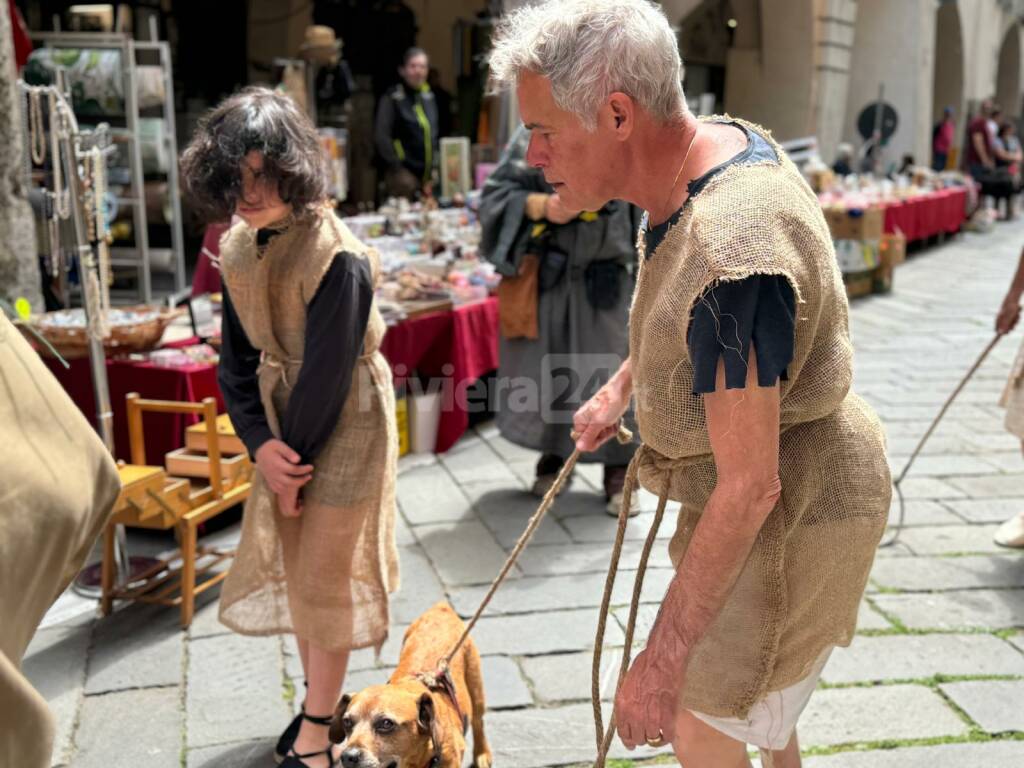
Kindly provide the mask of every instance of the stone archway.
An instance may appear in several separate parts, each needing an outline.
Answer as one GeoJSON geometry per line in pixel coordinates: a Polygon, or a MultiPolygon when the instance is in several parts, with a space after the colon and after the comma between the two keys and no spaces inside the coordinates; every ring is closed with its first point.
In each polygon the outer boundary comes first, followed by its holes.
{"type": "Polygon", "coordinates": [[[964,116],[964,59],[963,34],[959,9],[956,2],[945,2],[939,8],[936,15],[932,118],[933,123],[941,119],[945,108],[952,107],[955,111],[958,124],[962,124],[964,116]]]}
{"type": "Polygon", "coordinates": [[[1010,118],[1019,118],[1021,111],[1021,33],[1020,24],[1013,22],[1003,39],[999,55],[996,82],[996,99],[1001,106],[1005,117],[1010,118]]]}

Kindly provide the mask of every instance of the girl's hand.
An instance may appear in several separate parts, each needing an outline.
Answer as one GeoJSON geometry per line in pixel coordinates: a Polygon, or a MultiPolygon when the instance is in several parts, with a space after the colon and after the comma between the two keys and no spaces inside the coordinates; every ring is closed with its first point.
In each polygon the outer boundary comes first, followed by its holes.
{"type": "Polygon", "coordinates": [[[277,439],[272,439],[265,442],[257,451],[255,457],[257,467],[271,491],[279,495],[289,491],[294,495],[312,479],[313,465],[299,465],[300,456],[282,441],[277,439]]]}
{"type": "Polygon", "coordinates": [[[283,517],[298,517],[302,514],[303,505],[298,489],[283,492],[277,495],[278,504],[278,508],[283,517]]]}

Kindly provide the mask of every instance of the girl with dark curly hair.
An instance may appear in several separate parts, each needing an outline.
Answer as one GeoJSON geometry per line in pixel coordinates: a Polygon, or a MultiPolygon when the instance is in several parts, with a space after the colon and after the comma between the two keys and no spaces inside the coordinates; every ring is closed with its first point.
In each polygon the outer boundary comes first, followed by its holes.
{"type": "Polygon", "coordinates": [[[326,734],[352,649],[382,646],[388,631],[388,594],[397,587],[398,573],[394,529],[397,446],[391,373],[378,348],[386,328],[373,300],[380,262],[376,253],[357,240],[326,203],[325,160],[313,125],[288,97],[252,87],[227,99],[203,119],[182,158],[183,176],[195,204],[211,220],[235,217],[220,243],[223,284],[223,336],[219,380],[233,425],[256,462],[253,490],[246,506],[236,560],[223,586],[219,620],[242,634],[294,633],[308,686],[303,711],[283,733],[275,752],[288,768],[333,766],[338,757],[326,734]]]}

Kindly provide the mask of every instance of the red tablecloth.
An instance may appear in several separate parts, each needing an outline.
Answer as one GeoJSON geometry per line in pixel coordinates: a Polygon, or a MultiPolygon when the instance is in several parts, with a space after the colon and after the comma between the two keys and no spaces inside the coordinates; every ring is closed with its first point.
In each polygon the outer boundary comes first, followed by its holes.
{"type": "MultiPolygon", "coordinates": [[[[479,378],[498,367],[498,301],[494,297],[446,312],[431,314],[405,321],[389,329],[382,343],[382,352],[391,365],[397,383],[401,383],[414,371],[429,380],[425,389],[442,386],[442,410],[435,449],[438,453],[447,451],[468,428],[469,418],[465,394],[468,387],[479,378]]],[[[419,381],[409,381],[410,387],[419,386],[419,381]]]]}
{"type": "Polygon", "coordinates": [[[888,204],[885,208],[884,229],[886,233],[902,232],[908,242],[927,238],[942,234],[952,234],[959,231],[965,219],[967,191],[958,187],[934,192],[899,203],[888,204]]]}
{"type": "MultiPolygon", "coordinates": [[[[138,392],[142,398],[197,402],[212,395],[218,400],[218,412],[224,412],[224,403],[218,387],[216,366],[209,364],[197,364],[182,368],[162,368],[149,363],[116,359],[107,361],[107,372],[113,416],[116,457],[129,462],[130,456],[125,400],[127,393],[138,392]]],[[[144,414],[144,424],[147,464],[163,466],[165,454],[184,445],[184,429],[197,421],[199,417],[173,414],[144,414]]],[[[89,359],[70,360],[71,368],[66,369],[54,360],[46,359],[48,366],[78,406],[94,426],[96,410],[89,359]]]]}
{"type": "MultiPolygon", "coordinates": [[[[401,381],[414,371],[423,376],[434,378],[444,389],[443,407],[436,446],[438,453],[448,450],[468,428],[469,419],[464,394],[470,384],[498,366],[498,305],[495,297],[444,312],[428,315],[406,321],[389,329],[383,341],[382,352],[390,362],[397,381],[401,381]]],[[[130,459],[125,402],[127,393],[137,392],[144,398],[199,402],[207,396],[217,397],[219,411],[224,412],[224,403],[217,382],[216,365],[198,364],[182,368],[163,368],[147,363],[124,360],[107,360],[107,369],[114,423],[116,457],[126,460],[130,459]]],[[[164,414],[147,414],[144,418],[148,463],[162,465],[166,453],[184,445],[184,428],[197,418],[164,414]]],[[[54,360],[47,360],[50,369],[86,416],[95,425],[95,403],[88,358],[72,361],[69,371],[54,360]]],[[[170,346],[181,346],[198,341],[190,339],[170,346]]]]}

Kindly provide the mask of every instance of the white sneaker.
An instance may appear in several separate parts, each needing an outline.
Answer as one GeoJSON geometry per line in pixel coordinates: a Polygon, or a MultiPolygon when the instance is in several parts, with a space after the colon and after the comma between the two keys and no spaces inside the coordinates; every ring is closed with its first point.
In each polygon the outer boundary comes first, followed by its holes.
{"type": "Polygon", "coordinates": [[[1002,524],[996,532],[993,539],[996,544],[1006,547],[1019,548],[1024,548],[1024,514],[1018,514],[1013,517],[1002,524]]]}
{"type": "MultiPolygon", "coordinates": [[[[612,496],[606,505],[606,513],[613,517],[618,518],[624,501],[624,493],[620,491],[612,496]]],[[[635,490],[632,495],[630,508],[628,514],[629,517],[634,517],[640,513],[639,493],[635,490]]]]}

